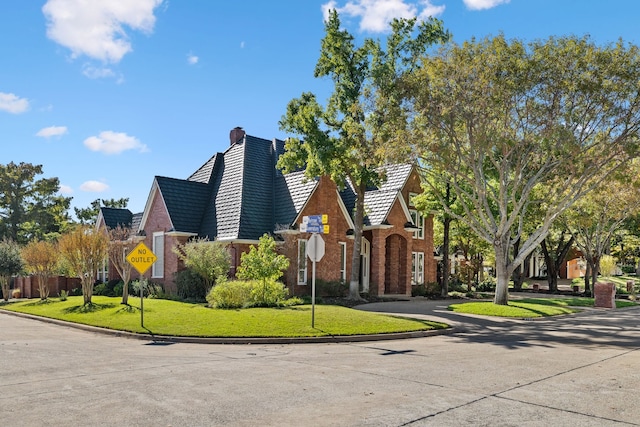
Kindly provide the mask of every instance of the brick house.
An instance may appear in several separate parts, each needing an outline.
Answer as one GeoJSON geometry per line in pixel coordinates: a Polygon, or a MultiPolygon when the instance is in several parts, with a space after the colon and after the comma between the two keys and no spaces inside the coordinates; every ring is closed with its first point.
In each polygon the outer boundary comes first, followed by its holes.
{"type": "MultiPolygon", "coordinates": [[[[310,292],[307,285],[311,279],[311,263],[304,255],[307,241],[312,234],[299,231],[304,215],[328,215],[329,233],[321,235],[326,245],[325,257],[316,264],[317,279],[328,281],[349,281],[353,243],[353,222],[351,214],[355,206],[355,194],[351,188],[340,189],[327,177],[308,180],[301,171],[283,175],[276,167],[277,159],[284,149],[284,141],[263,139],[248,135],[239,127],[230,132],[230,145],[226,151],[214,155],[185,180],[158,176],[154,178],[144,211],[140,216],[136,231],[159,259],[150,270],[150,280],[163,283],[167,292],[176,292],[172,274],[184,267],[172,250],[175,245],[198,236],[227,243],[231,258],[230,275],[234,275],[242,254],[265,233],[273,235],[279,242],[280,251],[290,259],[290,265],[282,280],[296,295],[310,292]]],[[[433,233],[432,218],[423,216],[412,207],[411,196],[421,192],[420,179],[413,165],[390,165],[385,168],[386,180],[380,187],[368,189],[365,198],[366,213],[362,249],[360,274],[362,291],[378,295],[389,294],[411,295],[411,284],[436,281],[436,262],[433,255],[433,233]]],[[[101,222],[116,224],[118,212],[108,212],[103,208],[101,222]]],[[[122,217],[130,218],[130,225],[137,222],[136,215],[122,211],[122,217]]]]}

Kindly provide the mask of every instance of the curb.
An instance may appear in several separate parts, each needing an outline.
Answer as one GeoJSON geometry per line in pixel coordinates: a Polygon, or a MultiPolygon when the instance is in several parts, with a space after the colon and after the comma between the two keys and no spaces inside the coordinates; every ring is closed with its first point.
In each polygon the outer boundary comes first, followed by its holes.
{"type": "Polygon", "coordinates": [[[40,321],[46,323],[112,336],[161,343],[230,344],[295,344],[318,343],[342,343],[376,341],[418,338],[452,334],[458,331],[453,327],[424,331],[396,333],[363,335],[308,337],[197,337],[171,336],[135,333],[115,330],[65,321],[6,310],[0,310],[0,312],[22,318],[40,321]]]}

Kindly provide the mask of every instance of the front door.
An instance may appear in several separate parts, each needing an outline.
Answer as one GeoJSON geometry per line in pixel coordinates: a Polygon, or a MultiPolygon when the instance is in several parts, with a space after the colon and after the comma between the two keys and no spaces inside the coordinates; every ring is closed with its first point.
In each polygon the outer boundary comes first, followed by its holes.
{"type": "Polygon", "coordinates": [[[360,270],[360,276],[361,292],[369,292],[370,263],[370,243],[367,239],[363,237],[361,247],[360,270]]]}

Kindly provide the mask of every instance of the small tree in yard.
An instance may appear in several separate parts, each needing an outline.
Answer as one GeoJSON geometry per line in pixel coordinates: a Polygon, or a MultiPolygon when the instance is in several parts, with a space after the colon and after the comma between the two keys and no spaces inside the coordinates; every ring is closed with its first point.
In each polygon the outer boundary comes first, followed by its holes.
{"type": "Polygon", "coordinates": [[[11,277],[17,274],[21,271],[23,263],[18,245],[14,240],[4,239],[0,243],[0,284],[2,291],[4,300],[8,301],[10,292],[9,292],[11,277]]]}
{"type": "Polygon", "coordinates": [[[610,255],[603,255],[600,260],[600,272],[602,276],[609,277],[615,275],[616,265],[616,261],[614,257],[610,255]]]}
{"type": "Polygon", "coordinates": [[[107,255],[108,245],[108,237],[103,233],[91,227],[81,226],[68,233],[63,235],[59,241],[59,248],[61,259],[68,269],[71,274],[81,279],[84,301],[84,305],[90,305],[93,293],[93,287],[98,269],[101,267],[107,255]]]}
{"type": "Polygon", "coordinates": [[[38,287],[41,300],[46,300],[49,295],[48,280],[55,272],[58,265],[59,255],[58,249],[55,243],[47,241],[32,241],[21,250],[22,257],[25,263],[25,268],[27,272],[34,275],[38,284],[38,287]]]}
{"type": "Polygon", "coordinates": [[[128,262],[126,258],[129,253],[133,249],[134,243],[130,238],[131,234],[131,229],[127,227],[118,226],[109,230],[109,236],[108,253],[109,259],[120,276],[123,282],[122,300],[120,304],[128,305],[128,286],[131,278],[132,264],[128,262]]]}
{"type": "Polygon", "coordinates": [[[212,242],[205,238],[200,238],[191,240],[184,244],[178,244],[171,250],[184,262],[185,266],[198,274],[204,279],[207,293],[217,281],[226,277],[230,267],[230,255],[226,249],[226,245],[219,242],[212,242]]]}
{"type": "Polygon", "coordinates": [[[258,247],[251,245],[250,251],[241,255],[241,263],[237,270],[236,274],[238,278],[248,280],[261,280],[263,283],[263,296],[266,292],[267,284],[270,281],[276,281],[283,275],[283,271],[287,269],[289,265],[289,260],[283,255],[276,253],[276,242],[271,236],[264,234],[259,240],[258,247]]]}

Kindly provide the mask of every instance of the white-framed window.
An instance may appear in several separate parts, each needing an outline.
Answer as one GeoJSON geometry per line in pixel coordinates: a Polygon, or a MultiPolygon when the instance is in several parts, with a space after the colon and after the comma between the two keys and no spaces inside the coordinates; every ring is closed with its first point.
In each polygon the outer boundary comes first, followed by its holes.
{"type": "Polygon", "coordinates": [[[96,278],[101,282],[105,283],[109,280],[108,275],[108,267],[109,263],[108,258],[105,258],[100,268],[98,269],[96,278]]]}
{"type": "Polygon", "coordinates": [[[347,250],[347,246],[346,242],[339,242],[340,252],[340,279],[344,281],[346,281],[346,268],[347,250]]]}
{"type": "Polygon", "coordinates": [[[298,276],[297,281],[299,285],[307,285],[307,275],[308,271],[307,268],[307,259],[306,254],[307,240],[301,239],[298,242],[298,276]]]}
{"type": "Polygon", "coordinates": [[[413,233],[413,238],[418,239],[424,239],[425,221],[425,217],[416,210],[414,209],[409,210],[411,218],[414,225],[418,227],[418,230],[413,233]]]}
{"type": "Polygon", "coordinates": [[[157,256],[157,260],[152,266],[152,278],[164,278],[164,232],[154,232],[153,235],[152,252],[157,256]]]}
{"type": "Polygon", "coordinates": [[[412,252],[412,284],[416,285],[417,284],[424,284],[424,252],[412,252]]]}

